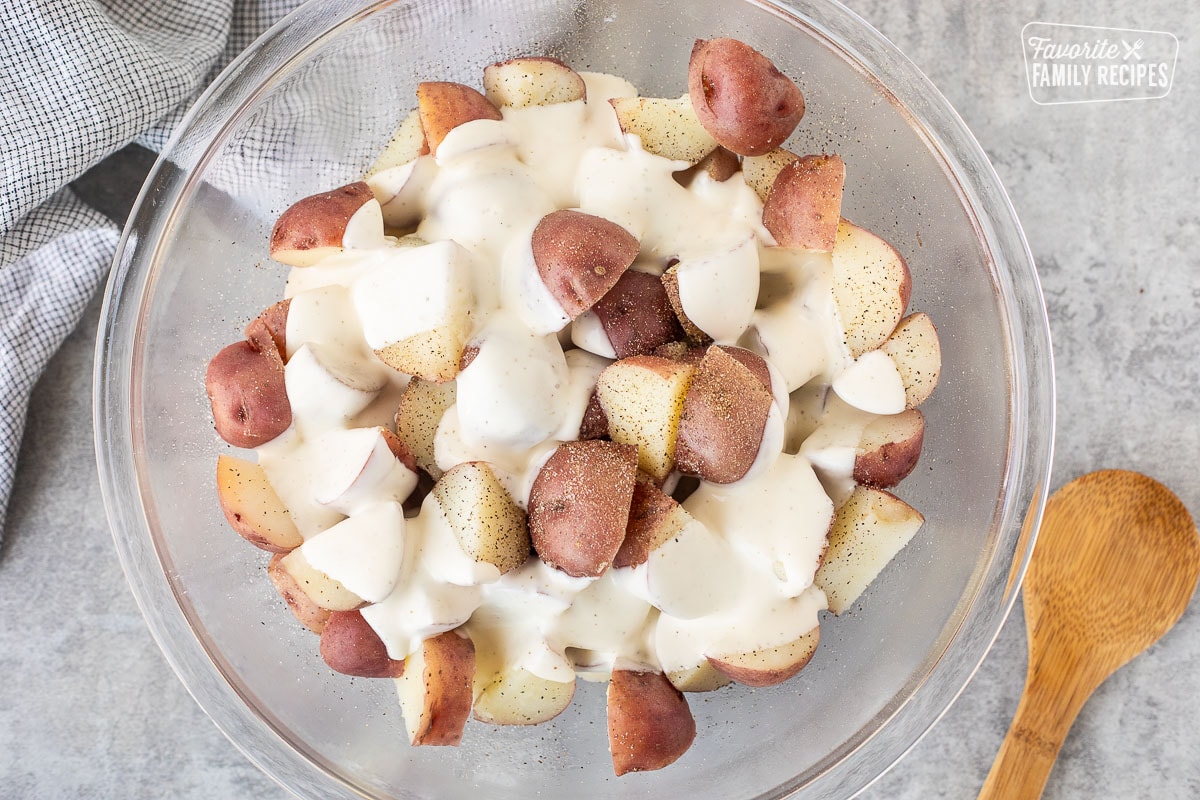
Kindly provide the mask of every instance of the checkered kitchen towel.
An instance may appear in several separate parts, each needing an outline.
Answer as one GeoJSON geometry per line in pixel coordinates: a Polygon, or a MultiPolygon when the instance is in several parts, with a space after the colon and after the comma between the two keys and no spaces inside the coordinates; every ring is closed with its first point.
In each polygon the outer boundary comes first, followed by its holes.
{"type": "Polygon", "coordinates": [[[0,0],[0,536],[15,470],[31,389],[48,361],[74,326],[108,270],[119,234],[113,224],[77,199],[67,184],[109,154],[133,141],[159,148],[193,99],[228,61],[270,25],[299,4],[301,0],[0,0]]]}

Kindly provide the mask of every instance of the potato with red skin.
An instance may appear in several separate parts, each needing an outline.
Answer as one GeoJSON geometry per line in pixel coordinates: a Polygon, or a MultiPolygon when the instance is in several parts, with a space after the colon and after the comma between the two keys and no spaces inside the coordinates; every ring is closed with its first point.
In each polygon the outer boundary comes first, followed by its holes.
{"type": "Polygon", "coordinates": [[[269,245],[271,258],[284,264],[302,267],[311,266],[326,256],[343,250],[344,238],[352,220],[366,204],[376,200],[373,190],[364,182],[359,181],[329,191],[308,196],[296,202],[280,215],[271,232],[269,245]]]}
{"type": "Polygon", "coordinates": [[[216,475],[218,498],[223,512],[231,527],[246,540],[263,550],[274,553],[286,553],[303,543],[303,538],[294,523],[287,509],[271,485],[264,470],[256,463],[223,454],[218,457],[216,475]]]}
{"type": "Polygon", "coordinates": [[[614,771],[617,776],[632,772],[658,770],[674,762],[691,746],[696,734],[695,721],[685,698],[662,673],[615,668],[607,691],[607,724],[614,771]]]}
{"type": "Polygon", "coordinates": [[[464,728],[471,714],[476,663],[475,650],[472,640],[454,629],[425,640],[404,662],[404,673],[397,681],[397,691],[411,745],[457,746],[461,741],[464,728]]]}
{"type": "Polygon", "coordinates": [[[534,549],[547,564],[575,577],[598,577],[608,569],[625,536],[637,467],[637,449],[633,446],[598,439],[563,442],[541,468],[531,487],[528,505],[528,523],[534,549]]]}
{"type": "Polygon", "coordinates": [[[640,472],[636,478],[624,540],[613,559],[613,568],[633,567],[646,563],[651,553],[666,541],[680,532],[690,522],[690,517],[676,500],[661,490],[652,477],[640,472]]]}
{"type": "MultiPolygon", "coordinates": [[[[693,475],[714,483],[732,483],[744,477],[756,459],[774,397],[762,378],[730,353],[731,348],[714,347],[708,349],[698,365],[684,399],[675,450],[675,467],[683,474],[693,475]]],[[[745,359],[755,355],[746,351],[745,359]]]]}
{"type": "Polygon", "coordinates": [[[843,218],[838,225],[835,246],[832,252],[834,296],[847,345],[854,358],[881,347],[894,332],[903,317],[911,296],[911,273],[904,258],[895,247],[881,237],[843,218]]]}
{"type": "Polygon", "coordinates": [[[830,252],[835,248],[840,217],[845,174],[845,165],[839,155],[807,155],[789,163],[780,170],[764,203],[762,221],[779,246],[830,252]]]}
{"type": "Polygon", "coordinates": [[[405,661],[391,659],[383,642],[359,611],[331,611],[321,632],[319,649],[322,657],[328,666],[338,672],[351,676],[371,678],[399,678],[404,674],[405,661]]]}
{"type": "Polygon", "coordinates": [[[246,326],[245,333],[247,340],[252,340],[265,334],[271,338],[282,360],[286,363],[287,359],[286,340],[286,329],[291,300],[290,298],[278,302],[265,309],[253,320],[246,326]]]}
{"type": "Polygon", "coordinates": [[[460,125],[478,119],[502,120],[501,112],[484,95],[469,86],[452,82],[421,82],[416,89],[420,122],[431,154],[436,155],[439,146],[449,132],[460,125]]]}
{"type": "Polygon", "coordinates": [[[609,422],[599,399],[598,393],[593,389],[584,412],[577,438],[581,440],[606,439],[609,435],[609,422]]]}
{"type": "Polygon", "coordinates": [[[853,477],[856,483],[880,489],[887,489],[895,486],[911,473],[917,464],[922,448],[925,425],[922,413],[917,408],[910,408],[900,414],[878,418],[865,428],[856,447],[853,477]]]}
{"type": "Polygon", "coordinates": [[[638,136],[645,151],[675,161],[685,161],[694,166],[717,148],[718,143],[697,118],[688,94],[675,99],[640,97],[617,97],[609,100],[623,133],[638,136]]]}
{"type": "Polygon", "coordinates": [[[765,202],[778,175],[787,165],[799,159],[799,155],[784,148],[777,148],[763,155],[747,157],[742,160],[741,167],[745,183],[756,192],[760,199],[765,202]]]}
{"type": "Polygon", "coordinates": [[[524,56],[488,65],[483,72],[483,85],[486,96],[494,105],[518,108],[548,105],[586,99],[586,86],[582,77],[560,60],[548,57],[524,56]]]}
{"type": "Polygon", "coordinates": [[[652,355],[640,355],[616,361],[606,367],[597,379],[596,392],[603,412],[608,422],[608,434],[613,441],[636,446],[639,468],[659,481],[665,480],[674,467],[677,435],[685,396],[695,369],[693,364],[683,360],[674,360],[652,355]]]}
{"type": "Polygon", "coordinates": [[[270,559],[267,569],[268,578],[295,617],[308,629],[314,633],[321,634],[330,616],[333,612],[317,604],[304,591],[297,580],[283,565],[284,554],[278,552],[270,559]]]}
{"type": "Polygon", "coordinates": [[[922,403],[931,395],[939,380],[941,368],[941,356],[940,341],[934,324],[929,316],[921,311],[904,318],[880,348],[892,358],[901,377],[905,391],[907,408],[914,408],[922,403]]]}
{"type": "Polygon", "coordinates": [[[770,59],[745,43],[729,38],[696,41],[689,62],[688,85],[693,107],[701,123],[718,143],[737,154],[745,156],[762,155],[781,145],[792,133],[803,116],[805,108],[804,97],[797,85],[777,69],[770,59]]]}
{"type": "Polygon", "coordinates": [[[573,320],[590,308],[610,290],[633,262],[639,251],[639,241],[624,228],[604,218],[571,210],[558,210],[543,217],[534,230],[531,242],[534,261],[541,279],[568,317],[573,320]]]}
{"type": "Polygon", "coordinates": [[[654,275],[634,270],[626,270],[610,290],[596,302],[592,309],[599,320],[618,359],[649,353],[662,344],[680,339],[684,336],[684,332],[673,310],[662,281],[654,275]]]}
{"type": "Polygon", "coordinates": [[[706,657],[709,664],[718,672],[743,685],[754,687],[769,687],[782,683],[799,673],[811,660],[819,643],[820,630],[818,626],[797,639],[780,646],[765,648],[745,653],[706,657]]]}
{"type": "Polygon", "coordinates": [[[239,341],[224,348],[211,359],[206,372],[206,392],[210,401],[216,432],[227,442],[235,447],[256,448],[274,439],[291,425],[292,411],[285,384],[283,361],[270,336],[256,336],[253,341],[239,341]]]}

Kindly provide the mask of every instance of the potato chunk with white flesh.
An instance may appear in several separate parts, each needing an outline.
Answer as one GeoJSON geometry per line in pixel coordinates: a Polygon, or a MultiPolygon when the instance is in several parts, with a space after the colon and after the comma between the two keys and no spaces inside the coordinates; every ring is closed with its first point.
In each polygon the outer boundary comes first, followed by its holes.
{"type": "Polygon", "coordinates": [[[371,189],[366,183],[359,181],[330,191],[303,198],[287,209],[277,220],[270,237],[270,254],[273,259],[289,266],[308,267],[348,247],[361,248],[382,246],[384,242],[382,210],[371,189]]]}
{"type": "Polygon", "coordinates": [[[421,124],[419,111],[413,108],[400,123],[390,139],[366,173],[367,178],[383,171],[412,162],[419,156],[430,153],[421,124]]]}
{"type": "Polygon", "coordinates": [[[268,578],[295,617],[309,630],[318,635],[322,632],[332,612],[314,602],[291,574],[282,565],[284,554],[277,553],[270,559],[267,569],[268,578]]]}
{"type": "Polygon", "coordinates": [[[893,246],[880,237],[844,219],[839,223],[833,254],[833,282],[834,296],[847,344],[852,356],[856,358],[881,346],[891,334],[903,316],[911,295],[911,275],[905,260],[893,246]]]}
{"type": "MultiPolygon", "coordinates": [[[[317,607],[330,611],[341,611],[358,609],[367,603],[362,598],[322,571],[314,567],[307,559],[302,548],[297,548],[282,557],[279,563],[279,569],[288,575],[292,584],[305,594],[317,607]]],[[[300,619],[307,624],[308,613],[300,619]]],[[[296,612],[296,606],[289,600],[289,604],[296,612]]]]}
{"type": "Polygon", "coordinates": [[[924,522],[924,517],[908,504],[886,491],[858,486],[844,505],[837,510],[827,549],[813,582],[826,593],[831,611],[838,615],[847,610],[893,558],[908,544],[924,522]]]}
{"type": "Polygon", "coordinates": [[[628,98],[615,98],[609,101],[613,107],[623,133],[638,135],[645,151],[673,160],[696,164],[717,148],[718,143],[702,126],[693,109],[690,97],[686,94],[675,99],[636,97],[628,98]]]}
{"type": "Polygon", "coordinates": [[[413,455],[417,465],[436,481],[442,476],[442,471],[437,465],[434,450],[434,442],[440,422],[445,413],[456,401],[455,382],[439,383],[414,377],[409,383],[401,396],[395,416],[396,433],[413,455]]]}
{"type": "Polygon", "coordinates": [[[581,76],[561,61],[547,57],[520,57],[486,66],[483,73],[483,86],[486,97],[496,106],[518,108],[547,105],[586,99],[586,86],[581,76]]]}
{"type": "Polygon", "coordinates": [[[486,462],[464,462],[446,471],[434,486],[433,492],[464,553],[475,561],[491,563],[503,574],[524,564],[531,552],[530,536],[525,513],[513,500],[486,462]]]}
{"type": "Polygon", "coordinates": [[[406,659],[403,674],[397,681],[397,692],[411,745],[457,746],[461,741],[463,731],[471,713],[473,698],[473,679],[475,671],[475,650],[471,640],[457,631],[448,631],[428,639],[406,659]]]}
{"type": "Polygon", "coordinates": [[[775,686],[798,674],[811,660],[818,646],[820,631],[818,626],[797,639],[780,646],[731,655],[709,656],[708,661],[716,671],[741,684],[754,687],[775,686]]]}
{"type": "Polygon", "coordinates": [[[667,673],[668,679],[675,688],[682,692],[697,693],[714,691],[730,684],[732,679],[719,671],[707,660],[693,667],[682,669],[673,670],[667,673]]]}
{"type": "Polygon", "coordinates": [[[918,409],[910,408],[900,414],[878,418],[865,427],[855,450],[853,478],[857,483],[875,488],[886,489],[898,484],[914,470],[922,449],[925,424],[923,415],[918,409]]]}
{"type": "Polygon", "coordinates": [[[608,728],[610,747],[615,774],[619,776],[631,772],[658,770],[674,762],[689,748],[696,735],[695,721],[685,698],[662,673],[615,668],[608,689],[608,728]]]}
{"type": "Polygon", "coordinates": [[[474,703],[474,718],[482,722],[499,725],[535,725],[548,721],[557,716],[569,706],[575,692],[575,682],[554,681],[538,676],[523,668],[515,668],[501,674],[485,686],[480,687],[474,703]]]}
{"type": "Polygon", "coordinates": [[[685,396],[694,371],[693,365],[654,356],[636,356],[612,363],[602,372],[597,382],[597,395],[609,425],[609,434],[614,442],[636,445],[638,451],[638,468],[659,480],[664,480],[673,468],[676,439],[685,396]]]}
{"type": "Polygon", "coordinates": [[[761,200],[765,202],[778,175],[785,166],[799,159],[799,155],[783,148],[777,148],[761,156],[746,156],[742,162],[742,170],[746,184],[754,190],[761,200]]]}
{"type": "Polygon", "coordinates": [[[356,514],[308,539],[297,549],[312,566],[339,582],[342,586],[368,602],[378,603],[391,594],[399,579],[404,558],[405,542],[405,517],[399,502],[377,502],[356,509],[356,514]]]}
{"type": "Polygon", "coordinates": [[[916,313],[904,318],[881,348],[894,361],[904,386],[907,408],[915,408],[928,398],[938,383],[941,369],[941,356],[940,343],[935,326],[929,316],[923,313],[916,313]]]}
{"type": "Polygon", "coordinates": [[[285,553],[300,545],[303,540],[287,509],[274,490],[262,468],[256,463],[223,454],[218,457],[216,474],[218,498],[227,521],[238,534],[259,548],[273,553],[285,553]]]}
{"type": "Polygon", "coordinates": [[[451,381],[457,373],[469,330],[473,293],[471,255],[454,241],[440,241],[418,247],[390,249],[378,256],[378,265],[355,281],[352,291],[354,306],[361,319],[364,339],[382,361],[400,372],[439,382],[451,381]]]}
{"type": "Polygon", "coordinates": [[[460,125],[478,119],[501,120],[501,113],[483,94],[468,86],[451,82],[424,82],[419,84],[416,91],[420,121],[430,152],[436,156],[440,144],[449,132],[460,125]]]}

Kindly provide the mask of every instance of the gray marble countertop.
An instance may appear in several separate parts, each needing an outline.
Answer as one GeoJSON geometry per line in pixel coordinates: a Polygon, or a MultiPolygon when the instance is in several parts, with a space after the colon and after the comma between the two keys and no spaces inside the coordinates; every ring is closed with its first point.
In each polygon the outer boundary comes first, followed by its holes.
{"type": "MultiPolygon", "coordinates": [[[[1008,188],[1040,268],[1053,329],[1059,393],[1054,487],[1095,468],[1118,467],[1142,471],[1173,487],[1194,514],[1200,511],[1200,137],[1200,77],[1194,73],[1200,6],[1165,0],[986,4],[957,0],[855,0],[849,4],[901,47],[938,85],[972,128],[1008,188]],[[1174,88],[1166,98],[1139,102],[1037,106],[1028,94],[1020,30],[1031,21],[1166,31],[1179,37],[1180,50],[1174,88]]],[[[92,447],[90,382],[99,304],[97,299],[35,390],[6,533],[0,553],[0,641],[0,795],[12,798],[281,798],[287,795],[242,757],[192,701],[160,655],[126,587],[104,517],[92,447]]],[[[1084,709],[1069,737],[1044,795],[1048,798],[1109,797],[1200,798],[1200,606],[1194,604],[1173,632],[1105,683],[1084,709]]],[[[869,798],[968,798],[976,795],[1016,707],[1025,671],[1024,625],[1019,606],[972,683],[944,718],[906,758],[863,795],[869,798]]],[[[129,182],[127,169],[106,180],[129,182]]]]}

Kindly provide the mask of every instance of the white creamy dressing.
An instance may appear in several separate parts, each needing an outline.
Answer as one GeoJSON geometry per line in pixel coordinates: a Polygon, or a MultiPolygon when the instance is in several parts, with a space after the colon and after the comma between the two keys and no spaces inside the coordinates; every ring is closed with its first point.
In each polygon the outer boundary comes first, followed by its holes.
{"type": "Polygon", "coordinates": [[[307,561],[371,603],[361,611],[394,658],[404,658],[429,636],[463,625],[475,642],[482,675],[521,668],[547,680],[606,679],[618,660],[669,670],[696,667],[708,658],[787,644],[815,627],[826,598],[812,583],[835,507],[812,466],[843,478],[835,454],[856,443],[868,416],[843,404],[823,416],[804,455],[783,453],[789,427],[789,393],[815,379],[828,384],[850,364],[832,296],[829,255],[779,249],[761,224],[761,203],[739,174],[719,183],[700,172],[685,188],[672,175],[688,165],[644,152],[637,137],[622,135],[606,98],[636,94],[623,79],[584,73],[589,100],[503,111],[503,121],[479,120],[454,128],[431,157],[371,177],[387,225],[416,224],[418,240],[355,232],[355,247],[290,273],[285,377],[295,422],[288,431],[259,450],[259,460],[304,537],[307,561]],[[560,442],[575,439],[597,377],[614,356],[595,315],[584,314],[573,325],[540,280],[529,244],[534,228],[545,213],[572,207],[619,223],[640,239],[637,268],[659,275],[677,258],[680,294],[687,316],[719,342],[748,346],[768,359],[774,398],[759,455],[746,478],[731,485],[702,484],[683,504],[694,520],[639,567],[609,570],[598,579],[572,578],[534,558],[508,575],[466,556],[432,493],[408,521],[399,506],[416,478],[388,452],[375,425],[387,425],[407,378],[377,360],[373,351],[469,311],[469,338],[478,351],[456,380],[457,402],[444,414],[435,439],[435,459],[443,469],[468,460],[487,460],[519,506],[526,507],[532,479],[560,442]],[[777,298],[760,295],[760,273],[783,273],[789,290],[777,298]]]}

